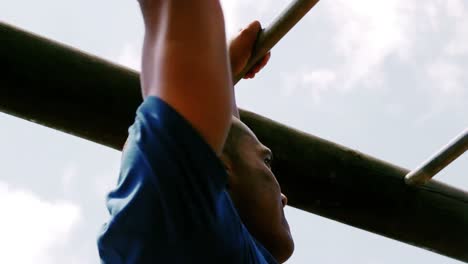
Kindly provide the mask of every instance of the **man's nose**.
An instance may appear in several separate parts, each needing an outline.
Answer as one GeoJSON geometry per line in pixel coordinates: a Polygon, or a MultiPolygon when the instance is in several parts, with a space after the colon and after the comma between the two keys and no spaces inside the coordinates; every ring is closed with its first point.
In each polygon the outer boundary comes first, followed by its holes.
{"type": "Polygon", "coordinates": [[[284,207],[286,206],[288,202],[288,198],[282,193],[281,194],[281,199],[283,207],[284,207]]]}

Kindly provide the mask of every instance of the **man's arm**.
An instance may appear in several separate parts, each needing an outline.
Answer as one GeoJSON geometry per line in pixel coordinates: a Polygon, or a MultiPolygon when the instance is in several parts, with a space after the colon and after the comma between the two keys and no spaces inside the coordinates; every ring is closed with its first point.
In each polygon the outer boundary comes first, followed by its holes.
{"type": "Polygon", "coordinates": [[[157,96],[166,102],[179,112],[201,135],[216,153],[220,154],[229,128],[232,111],[231,103],[233,99],[232,80],[230,67],[225,40],[225,31],[223,15],[219,0],[181,1],[153,0],[139,0],[145,24],[145,34],[143,51],[141,81],[143,96],[157,96]]]}

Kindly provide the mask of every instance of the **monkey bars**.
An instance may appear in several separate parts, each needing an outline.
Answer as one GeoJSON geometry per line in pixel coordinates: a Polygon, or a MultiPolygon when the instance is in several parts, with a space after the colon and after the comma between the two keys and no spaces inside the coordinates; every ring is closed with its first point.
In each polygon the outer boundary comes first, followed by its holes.
{"type": "Polygon", "coordinates": [[[256,45],[255,45],[252,56],[244,70],[239,75],[234,77],[234,83],[236,84],[255,64],[287,34],[313,7],[317,4],[319,0],[294,0],[268,27],[259,34],[256,45]]]}
{"type": "MultiPolygon", "coordinates": [[[[241,111],[242,120],[249,125],[263,143],[270,147],[275,153],[274,171],[284,192],[288,195],[291,206],[378,234],[439,253],[468,263],[468,193],[433,180],[422,186],[408,186],[404,180],[407,170],[311,135],[293,129],[248,111],[241,111]]],[[[141,102],[138,74],[132,71],[51,41],[0,23],[0,57],[2,61],[0,84],[0,111],[120,150],[127,135],[127,129],[134,119],[135,110],[141,102]]]]}
{"type": "Polygon", "coordinates": [[[405,183],[412,185],[422,185],[426,183],[434,176],[440,171],[468,150],[468,127],[459,135],[445,146],[438,152],[425,162],[417,168],[409,173],[405,177],[405,183]]]}

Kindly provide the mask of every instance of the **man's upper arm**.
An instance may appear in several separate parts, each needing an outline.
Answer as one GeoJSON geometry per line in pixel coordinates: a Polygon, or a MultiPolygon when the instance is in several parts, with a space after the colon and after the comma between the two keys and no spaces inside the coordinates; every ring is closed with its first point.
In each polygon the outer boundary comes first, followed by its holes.
{"type": "MultiPolygon", "coordinates": [[[[145,18],[146,32],[144,44],[142,64],[142,87],[144,96],[153,95],[159,97],[169,104],[187,119],[217,153],[221,152],[229,128],[232,111],[231,103],[233,94],[231,77],[226,48],[223,14],[218,0],[208,1],[158,1],[159,5],[155,4],[141,4],[145,18]]],[[[149,0],[143,0],[140,2],[152,2],[149,0]]]]}

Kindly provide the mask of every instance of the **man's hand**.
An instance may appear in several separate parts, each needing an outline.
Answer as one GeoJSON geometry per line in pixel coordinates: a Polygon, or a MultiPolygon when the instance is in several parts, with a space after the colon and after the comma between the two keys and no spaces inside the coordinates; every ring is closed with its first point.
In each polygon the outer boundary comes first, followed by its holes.
{"type": "MultiPolygon", "coordinates": [[[[229,52],[231,64],[232,74],[233,77],[239,75],[246,66],[250,58],[259,33],[262,29],[259,21],[254,21],[245,28],[241,30],[236,37],[232,39],[229,45],[229,52]]],[[[262,59],[262,60],[253,67],[243,78],[248,79],[254,78],[257,73],[267,64],[270,58],[270,51],[262,59]]]]}

